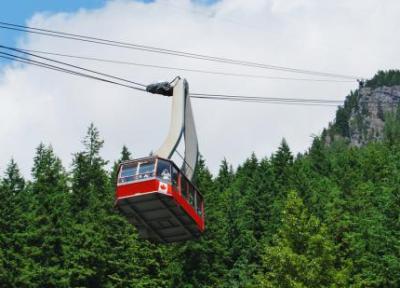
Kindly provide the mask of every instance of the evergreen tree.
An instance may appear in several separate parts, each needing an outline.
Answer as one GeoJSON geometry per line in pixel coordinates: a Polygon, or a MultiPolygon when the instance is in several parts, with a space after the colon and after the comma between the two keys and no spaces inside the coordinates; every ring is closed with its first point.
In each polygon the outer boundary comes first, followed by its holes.
{"type": "Polygon", "coordinates": [[[258,244],[257,239],[260,234],[259,227],[263,222],[259,221],[261,217],[258,212],[259,205],[258,204],[261,200],[258,196],[260,191],[258,181],[259,161],[253,152],[249,159],[246,160],[243,165],[239,167],[235,179],[230,188],[226,190],[225,196],[225,200],[227,204],[226,210],[227,218],[227,225],[225,229],[226,242],[229,248],[229,271],[226,278],[226,287],[242,287],[253,281],[252,276],[256,268],[259,261],[258,244]]]}
{"type": "Polygon", "coordinates": [[[109,183],[109,179],[104,166],[108,163],[103,160],[99,154],[104,142],[100,137],[97,129],[92,123],[88,129],[83,141],[84,150],[75,154],[73,162],[72,179],[71,210],[74,214],[71,238],[69,238],[70,246],[68,253],[67,264],[70,276],[70,282],[72,286],[98,287],[104,285],[107,280],[107,253],[103,253],[111,248],[107,245],[104,223],[108,211],[112,208],[112,195],[109,183]]]}
{"type": "Polygon", "coordinates": [[[21,259],[18,253],[21,247],[16,234],[21,230],[21,206],[19,200],[20,196],[19,194],[23,192],[25,186],[25,182],[20,173],[16,163],[12,158],[8,165],[3,178],[0,182],[0,234],[0,283],[5,286],[11,287],[16,286],[16,278],[19,268],[19,264],[21,259]]]}
{"type": "Polygon", "coordinates": [[[399,143],[400,141],[400,106],[397,110],[391,113],[387,113],[385,116],[385,121],[383,133],[383,137],[385,142],[390,145],[394,145],[399,143]]]}
{"type": "Polygon", "coordinates": [[[398,70],[388,70],[386,71],[378,71],[374,76],[374,77],[366,82],[366,86],[368,87],[375,88],[383,86],[389,86],[400,85],[400,71],[398,70]]]}
{"type": "Polygon", "coordinates": [[[277,188],[286,187],[289,182],[290,184],[291,169],[293,162],[294,158],[291,152],[286,140],[284,138],[276,153],[272,155],[271,159],[271,163],[273,168],[277,184],[282,187],[277,188]]]}
{"type": "Polygon", "coordinates": [[[266,246],[263,258],[263,267],[265,272],[257,277],[259,287],[342,287],[346,285],[347,281],[347,277],[346,270],[341,270],[335,267],[336,255],[335,247],[328,234],[326,226],[322,224],[317,218],[309,214],[302,201],[293,190],[288,196],[283,213],[282,224],[275,237],[271,246],[266,246]]]}
{"type": "Polygon", "coordinates": [[[19,193],[24,190],[25,185],[25,181],[21,175],[17,164],[14,160],[15,159],[11,159],[11,160],[7,167],[2,183],[2,187],[7,190],[11,192],[11,194],[15,196],[19,193]]]}
{"type": "Polygon", "coordinates": [[[326,148],[323,137],[315,137],[313,141],[312,145],[309,151],[309,155],[311,163],[313,170],[318,171],[318,173],[325,176],[329,176],[330,168],[330,164],[327,158],[327,153],[326,148]]]}
{"type": "Polygon", "coordinates": [[[230,186],[233,181],[234,177],[234,172],[232,166],[228,164],[227,160],[224,158],[220,165],[220,170],[219,168],[218,176],[215,180],[216,189],[217,189],[216,193],[222,193],[226,188],[230,186]]]}
{"type": "MultiPolygon", "coordinates": [[[[162,271],[164,263],[162,250],[144,240],[138,240],[136,230],[113,209],[114,201],[114,185],[110,185],[108,173],[105,168],[107,162],[99,155],[103,142],[100,138],[98,130],[91,124],[83,142],[85,150],[75,154],[74,165],[72,173],[72,211],[77,211],[74,217],[74,222],[70,239],[71,248],[68,252],[67,265],[69,270],[71,286],[98,287],[164,287],[166,281],[162,271]]],[[[122,158],[127,158],[131,155],[124,147],[122,158]]]]}
{"type": "Polygon", "coordinates": [[[269,225],[272,233],[276,232],[280,224],[281,211],[283,210],[284,204],[288,191],[293,188],[292,181],[293,164],[294,158],[287,143],[283,138],[281,144],[278,149],[271,157],[270,162],[273,175],[273,179],[270,186],[271,194],[270,207],[270,221],[269,225]]]}
{"type": "Polygon", "coordinates": [[[108,162],[102,159],[99,153],[104,143],[100,138],[98,129],[97,129],[92,122],[89,127],[86,135],[83,141],[84,150],[74,155],[72,177],[72,201],[71,205],[74,213],[79,214],[85,213],[90,208],[107,205],[112,199],[110,193],[109,181],[105,167],[108,162]]]}
{"type": "Polygon", "coordinates": [[[24,259],[19,277],[19,282],[21,286],[32,287],[68,287],[68,272],[65,268],[64,264],[65,246],[66,244],[64,236],[68,233],[67,229],[69,226],[67,200],[68,190],[66,174],[59,158],[55,156],[52,147],[46,147],[41,143],[37,149],[32,170],[32,183],[29,187],[29,195],[31,198],[31,204],[24,213],[24,221],[28,224],[24,231],[20,236],[25,241],[22,255],[24,259]]]}

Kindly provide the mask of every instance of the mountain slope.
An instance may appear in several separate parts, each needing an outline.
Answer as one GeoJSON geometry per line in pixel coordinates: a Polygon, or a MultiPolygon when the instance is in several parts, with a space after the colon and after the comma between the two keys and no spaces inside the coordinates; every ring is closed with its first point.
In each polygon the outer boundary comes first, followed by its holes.
{"type": "Polygon", "coordinates": [[[372,79],[367,81],[364,86],[360,85],[360,88],[351,93],[347,96],[343,107],[339,107],[336,116],[335,121],[323,133],[323,137],[328,144],[338,138],[345,138],[352,146],[362,146],[372,141],[378,141],[383,140],[385,133],[385,126],[386,120],[396,113],[400,102],[400,71],[396,70],[390,70],[385,72],[383,71],[378,72],[372,79]]]}

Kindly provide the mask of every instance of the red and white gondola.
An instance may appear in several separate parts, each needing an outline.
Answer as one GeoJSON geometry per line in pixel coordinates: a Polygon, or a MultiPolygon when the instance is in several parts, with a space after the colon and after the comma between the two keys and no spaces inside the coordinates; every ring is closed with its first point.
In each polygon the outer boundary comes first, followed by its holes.
{"type": "Polygon", "coordinates": [[[170,130],[167,138],[159,150],[152,156],[123,162],[119,165],[116,189],[116,207],[130,222],[137,227],[140,236],[153,242],[170,243],[194,239],[200,236],[205,228],[204,201],[201,194],[192,182],[198,155],[197,137],[191,107],[186,80],[177,77],[172,85],[168,83],[149,85],[148,92],[172,96],[172,116],[170,130]],[[185,155],[181,170],[175,165],[171,158],[181,140],[184,135],[185,145],[185,155]]]}

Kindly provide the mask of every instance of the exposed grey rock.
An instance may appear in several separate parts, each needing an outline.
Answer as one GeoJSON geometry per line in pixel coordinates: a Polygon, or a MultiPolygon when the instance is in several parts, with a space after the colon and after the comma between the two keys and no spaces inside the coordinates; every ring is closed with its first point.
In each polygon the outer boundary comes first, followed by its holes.
{"type": "Polygon", "coordinates": [[[368,87],[360,88],[357,106],[352,110],[349,122],[349,138],[351,145],[360,146],[364,145],[369,142],[382,140],[385,120],[385,115],[391,112],[395,112],[400,102],[400,86],[394,86],[388,87],[384,86],[373,89],[368,87]]]}

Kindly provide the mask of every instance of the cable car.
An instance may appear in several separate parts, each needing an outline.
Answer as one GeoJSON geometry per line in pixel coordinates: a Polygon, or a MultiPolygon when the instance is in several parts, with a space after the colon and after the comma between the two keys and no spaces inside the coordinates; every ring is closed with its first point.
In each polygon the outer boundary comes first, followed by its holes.
{"type": "Polygon", "coordinates": [[[165,243],[179,242],[197,238],[202,234],[205,228],[204,201],[202,195],[193,184],[192,180],[197,162],[198,152],[197,136],[188,91],[188,85],[186,80],[178,77],[171,83],[166,82],[149,85],[147,91],[153,93],[172,96],[172,113],[170,129],[167,137],[160,149],[152,156],[123,162],[119,165],[116,189],[116,207],[138,230],[139,236],[152,242],[165,243]],[[185,150],[181,169],[171,159],[183,139],[185,150]]]}
{"type": "Polygon", "coordinates": [[[172,161],[158,157],[149,157],[123,162],[120,167],[117,188],[117,205],[119,210],[127,217],[129,222],[136,226],[141,237],[157,242],[175,242],[187,240],[198,237],[204,230],[204,209],[203,198],[197,189],[176,166],[172,161]]]}

